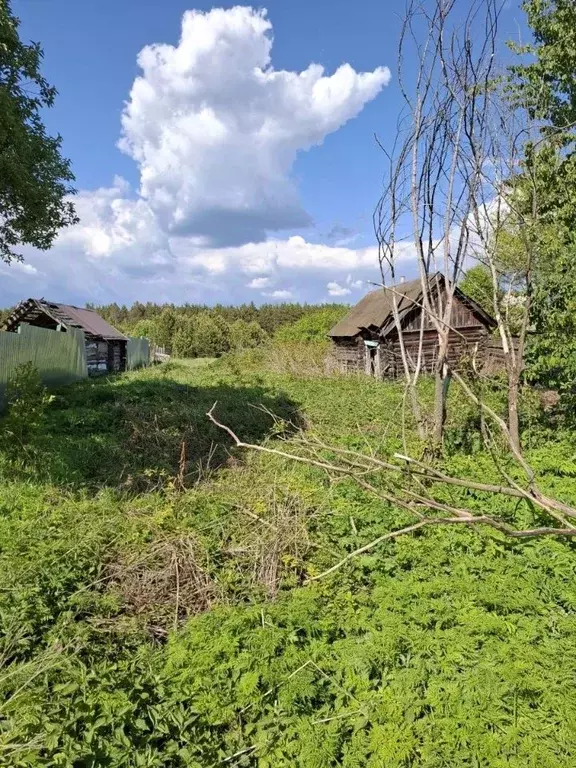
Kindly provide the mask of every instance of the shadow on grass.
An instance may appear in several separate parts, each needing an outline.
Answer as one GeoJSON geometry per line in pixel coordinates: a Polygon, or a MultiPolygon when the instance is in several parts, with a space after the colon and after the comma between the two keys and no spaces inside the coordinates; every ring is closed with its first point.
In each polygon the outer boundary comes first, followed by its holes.
{"type": "Polygon", "coordinates": [[[297,406],[283,394],[272,395],[261,386],[232,386],[224,383],[211,386],[194,386],[161,376],[140,378],[118,377],[86,382],[59,390],[43,421],[24,452],[18,452],[18,460],[12,463],[11,472],[71,487],[96,489],[108,486],[138,493],[173,483],[191,485],[205,472],[234,461],[231,438],[208,421],[205,413],[217,402],[216,415],[245,441],[260,442],[278,430],[278,425],[266,410],[285,422],[285,431],[290,431],[301,422],[297,406]]]}

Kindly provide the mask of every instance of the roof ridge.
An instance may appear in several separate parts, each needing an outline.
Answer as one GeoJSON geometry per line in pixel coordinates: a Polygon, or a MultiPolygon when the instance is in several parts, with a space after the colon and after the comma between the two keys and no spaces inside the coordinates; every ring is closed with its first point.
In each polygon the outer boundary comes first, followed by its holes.
{"type": "MultiPolygon", "coordinates": [[[[383,329],[393,312],[393,295],[398,297],[397,306],[403,316],[419,303],[419,298],[422,294],[421,276],[417,276],[409,281],[405,281],[388,286],[382,284],[380,288],[365,294],[346,316],[341,320],[330,330],[328,335],[332,337],[354,338],[364,329],[375,328],[383,329]]],[[[428,284],[431,290],[438,286],[443,278],[441,271],[437,271],[427,277],[428,284]]]]}
{"type": "Polygon", "coordinates": [[[79,307],[79,306],[67,303],[51,301],[42,297],[41,299],[32,299],[40,303],[51,305],[70,307],[79,310],[89,312],[93,312],[97,313],[97,310],[87,307],[79,307]]]}

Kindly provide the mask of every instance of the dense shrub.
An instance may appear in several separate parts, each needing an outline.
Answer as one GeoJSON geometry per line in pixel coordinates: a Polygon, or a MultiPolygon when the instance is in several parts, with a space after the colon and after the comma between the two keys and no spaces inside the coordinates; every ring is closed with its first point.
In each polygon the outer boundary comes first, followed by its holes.
{"type": "Polygon", "coordinates": [[[283,327],[276,332],[275,339],[280,342],[305,342],[326,340],[329,331],[347,312],[349,308],[341,306],[319,308],[308,313],[294,323],[283,327]]]}
{"type": "Polygon", "coordinates": [[[25,447],[41,424],[47,407],[53,399],[41,382],[38,370],[32,363],[28,361],[17,366],[8,381],[5,394],[0,405],[7,413],[0,423],[0,439],[2,447],[11,454],[16,454],[25,447]]]}
{"type": "Polygon", "coordinates": [[[237,319],[230,327],[230,347],[235,350],[252,349],[257,347],[264,343],[268,338],[267,334],[256,321],[247,322],[242,319],[237,319]]]}
{"type": "Polygon", "coordinates": [[[178,322],[178,316],[174,310],[170,308],[166,308],[152,320],[151,341],[156,344],[170,351],[173,344],[174,335],[178,322]]]}
{"type": "Polygon", "coordinates": [[[171,349],[172,353],[175,357],[188,358],[196,357],[195,319],[191,317],[181,317],[179,321],[172,338],[171,349]]]}
{"type": "MultiPolygon", "coordinates": [[[[478,303],[490,316],[494,316],[493,284],[492,277],[488,268],[482,264],[476,264],[465,272],[459,284],[459,288],[468,296],[478,303]]],[[[502,295],[497,298],[501,299],[502,295]]]]}
{"type": "Polygon", "coordinates": [[[229,350],[230,346],[230,327],[219,315],[206,313],[199,313],[191,317],[182,316],[177,319],[173,339],[172,348],[173,354],[177,357],[189,358],[198,357],[217,357],[229,350]]]}
{"type": "Polygon", "coordinates": [[[230,328],[228,324],[222,317],[215,313],[199,313],[194,319],[195,351],[195,356],[200,357],[216,357],[228,351],[230,347],[230,328]]]}
{"type": "Polygon", "coordinates": [[[151,319],[145,319],[137,322],[130,330],[130,335],[134,337],[143,337],[147,338],[154,343],[158,343],[154,340],[157,338],[156,329],[156,323],[151,319]]]}

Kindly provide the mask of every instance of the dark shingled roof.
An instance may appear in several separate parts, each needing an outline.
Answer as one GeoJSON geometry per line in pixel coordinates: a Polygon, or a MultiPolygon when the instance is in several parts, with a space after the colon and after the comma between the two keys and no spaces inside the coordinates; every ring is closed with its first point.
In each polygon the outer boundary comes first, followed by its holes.
{"type": "Polygon", "coordinates": [[[29,322],[42,313],[52,318],[55,322],[60,323],[65,327],[81,328],[89,335],[107,340],[126,340],[127,337],[104,320],[96,311],[71,305],[59,304],[40,299],[39,300],[30,298],[20,303],[5,322],[5,327],[7,331],[15,330],[21,322],[29,322]]]}
{"type": "MultiPolygon", "coordinates": [[[[363,329],[380,329],[393,314],[393,291],[380,288],[369,293],[338,323],[330,330],[329,335],[333,337],[354,337],[363,329]]],[[[399,310],[401,314],[412,308],[421,295],[421,287],[420,278],[390,286],[396,294],[399,310]]]]}
{"type": "MultiPolygon", "coordinates": [[[[345,317],[330,330],[329,336],[333,338],[352,338],[358,335],[362,329],[367,329],[380,331],[380,336],[385,337],[395,326],[393,314],[393,298],[396,296],[400,320],[416,306],[422,305],[422,290],[420,278],[413,280],[390,286],[386,289],[380,288],[367,294],[345,317]]],[[[469,306],[476,316],[488,327],[492,327],[496,325],[495,321],[474,301],[463,293],[456,287],[455,294],[462,302],[469,306]]],[[[431,293],[444,284],[444,276],[438,271],[429,278],[429,289],[431,293]]]]}

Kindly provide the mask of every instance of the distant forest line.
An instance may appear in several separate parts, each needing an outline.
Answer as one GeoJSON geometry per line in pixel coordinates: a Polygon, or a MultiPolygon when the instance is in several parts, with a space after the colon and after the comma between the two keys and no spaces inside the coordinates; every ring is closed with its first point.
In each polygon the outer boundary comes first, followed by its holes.
{"type": "MultiPolygon", "coordinates": [[[[156,319],[164,310],[168,309],[179,315],[193,315],[206,312],[220,315],[229,324],[241,319],[247,322],[256,321],[268,335],[273,335],[278,328],[293,323],[308,314],[322,309],[339,310],[345,311],[349,306],[341,303],[309,304],[293,303],[268,303],[257,306],[253,303],[246,303],[238,305],[225,305],[219,304],[212,306],[188,303],[181,305],[170,303],[136,302],[130,306],[113,303],[101,305],[89,302],[84,306],[95,310],[105,319],[120,330],[130,334],[140,321],[156,319]]],[[[4,322],[15,307],[0,309],[0,323],[4,322]]]]}

